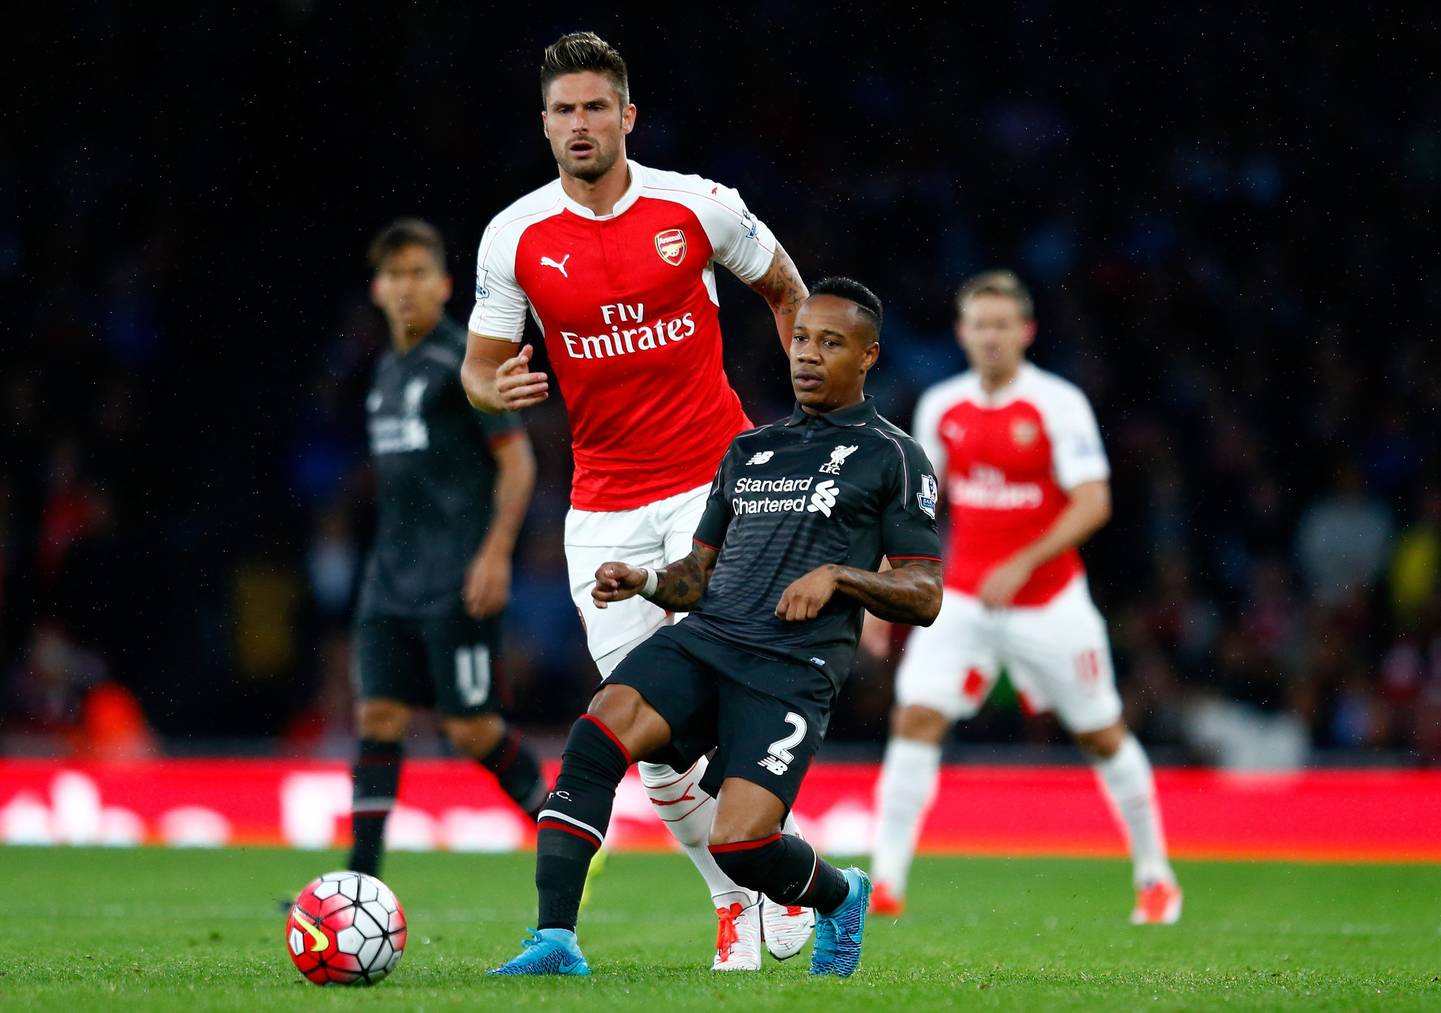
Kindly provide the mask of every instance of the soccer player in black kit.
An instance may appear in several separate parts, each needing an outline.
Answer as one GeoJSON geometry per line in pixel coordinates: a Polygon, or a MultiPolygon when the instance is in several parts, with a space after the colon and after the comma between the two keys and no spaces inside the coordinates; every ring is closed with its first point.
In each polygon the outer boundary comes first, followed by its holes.
{"type": "Polygon", "coordinates": [[[597,608],[638,595],[688,616],[635,648],[597,692],[569,734],[560,774],[538,817],[537,872],[540,923],[520,954],[492,974],[589,974],[574,931],[587,864],[604,839],[617,787],[632,761],[659,758],[683,769],[698,750],[716,749],[702,786],[719,797],[709,843],[717,862],[736,882],[781,904],[813,907],[817,915],[811,974],[849,976],[858,965],[870,882],[859,869],[835,869],[799,837],[782,834],[782,825],[827,728],[832,705],[854,655],[864,610],[901,622],[929,626],[940,610],[942,591],[934,472],[916,441],[881,417],[863,391],[865,374],[878,358],[882,306],[874,294],[854,280],[834,277],[814,285],[795,321],[788,357],[797,406],[788,419],[738,435],[723,458],[689,555],[657,571],[613,561],[598,567],[593,599],[597,608]],[[884,557],[892,569],[876,573],[884,557]]]}
{"type": "Polygon", "coordinates": [[[513,550],[534,486],[535,464],[531,446],[517,414],[486,415],[470,408],[459,379],[467,331],[443,314],[452,289],[440,232],[424,221],[402,218],[384,229],[371,244],[372,298],[388,320],[392,346],[379,360],[366,404],[371,453],[376,477],[378,513],[376,537],[367,564],[356,617],[355,636],[359,754],[354,772],[352,869],[374,875],[380,866],[385,821],[395,802],[405,735],[413,706],[434,707],[450,743],[486,768],[516,805],[534,818],[545,793],[538,760],[499,714],[496,671],[503,613],[509,594],[513,550]]]}

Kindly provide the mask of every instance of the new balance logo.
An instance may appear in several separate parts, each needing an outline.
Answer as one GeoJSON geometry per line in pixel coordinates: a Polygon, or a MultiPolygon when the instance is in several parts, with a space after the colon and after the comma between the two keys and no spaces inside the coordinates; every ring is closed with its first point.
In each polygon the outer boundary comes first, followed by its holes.
{"type": "Polygon", "coordinates": [[[768,755],[760,760],[757,764],[772,774],[778,776],[783,776],[788,770],[789,764],[772,755],[768,755]]]}
{"type": "Polygon", "coordinates": [[[566,266],[571,254],[567,254],[562,260],[558,262],[547,256],[542,256],[539,261],[540,266],[553,268],[559,271],[562,275],[568,279],[568,274],[566,266]]]}
{"type": "Polygon", "coordinates": [[[836,484],[833,480],[827,480],[818,484],[812,494],[810,502],[806,508],[808,512],[819,512],[830,518],[832,509],[836,503],[838,495],[836,484]]]}
{"type": "Polygon", "coordinates": [[[754,454],[746,463],[748,466],[753,465],[762,465],[770,461],[774,455],[774,451],[762,451],[754,454]]]}
{"type": "Polygon", "coordinates": [[[846,446],[837,445],[831,452],[830,460],[818,469],[820,473],[838,475],[842,466],[848,457],[858,449],[858,445],[846,446]]]}

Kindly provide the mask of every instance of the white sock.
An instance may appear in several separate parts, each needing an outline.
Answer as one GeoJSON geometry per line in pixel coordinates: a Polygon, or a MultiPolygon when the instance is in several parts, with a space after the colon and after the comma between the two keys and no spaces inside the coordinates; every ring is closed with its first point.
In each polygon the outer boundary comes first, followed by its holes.
{"type": "Polygon", "coordinates": [[[1130,847],[1136,885],[1155,880],[1175,881],[1168,860],[1151,767],[1145,752],[1135,737],[1128,734],[1123,744],[1111,757],[1092,762],[1100,786],[1130,847]]]}
{"type": "Polygon", "coordinates": [[[757,894],[740,886],[722,872],[709,851],[709,837],[716,806],[715,799],[701,789],[699,783],[708,766],[708,758],[702,757],[689,771],[678,772],[666,765],[643,762],[638,763],[640,777],[656,813],[688,855],[705,881],[716,907],[726,907],[737,901],[747,908],[757,900],[757,894]]]}
{"type": "Polygon", "coordinates": [[[787,813],[787,817],[782,826],[782,833],[789,836],[795,836],[804,839],[803,835],[792,811],[787,813]]]}
{"type": "Polygon", "coordinates": [[[941,745],[891,736],[887,746],[877,790],[878,819],[871,874],[876,883],[885,883],[896,897],[903,897],[921,826],[934,798],[938,781],[941,745]]]}

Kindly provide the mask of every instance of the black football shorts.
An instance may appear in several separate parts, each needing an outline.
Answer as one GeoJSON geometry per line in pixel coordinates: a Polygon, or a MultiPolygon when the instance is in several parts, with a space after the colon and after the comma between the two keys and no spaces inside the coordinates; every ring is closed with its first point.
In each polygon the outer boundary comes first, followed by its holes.
{"type": "Polygon", "coordinates": [[[739,777],[768,789],[791,809],[805,774],[824,737],[836,693],[829,676],[801,660],[758,652],[698,635],[683,623],[663,628],[633,650],[604,683],[632,686],[669,723],[678,755],[656,757],[681,768],[712,747],[716,750],[700,786],[715,796],[726,778],[739,777]]]}
{"type": "Polygon", "coordinates": [[[364,699],[382,698],[398,700],[415,707],[431,707],[445,716],[470,716],[500,710],[501,687],[498,680],[501,616],[476,620],[462,613],[433,618],[386,616],[363,616],[356,622],[354,642],[354,676],[358,698],[364,699]]]}

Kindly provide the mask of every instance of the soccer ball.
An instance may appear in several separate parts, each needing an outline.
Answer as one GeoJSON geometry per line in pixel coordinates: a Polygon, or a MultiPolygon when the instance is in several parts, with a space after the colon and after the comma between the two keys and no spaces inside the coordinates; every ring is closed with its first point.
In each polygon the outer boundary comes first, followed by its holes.
{"type": "Polygon", "coordinates": [[[406,919],[398,899],[382,881],[368,875],[351,871],[329,872],[307,884],[290,910],[285,931],[287,950],[302,975],[317,984],[373,985],[386,977],[400,961],[407,937],[406,919]]]}

